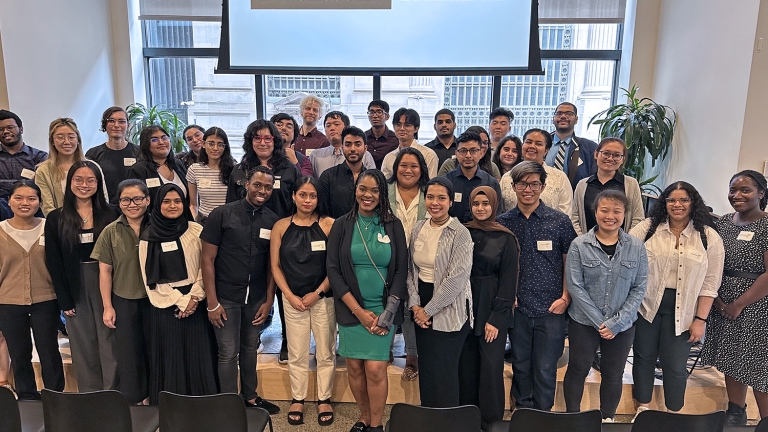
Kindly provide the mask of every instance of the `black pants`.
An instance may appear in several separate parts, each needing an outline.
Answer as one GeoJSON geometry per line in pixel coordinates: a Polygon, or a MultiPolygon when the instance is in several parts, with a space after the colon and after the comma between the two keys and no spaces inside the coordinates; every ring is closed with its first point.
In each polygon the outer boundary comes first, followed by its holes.
{"type": "Polygon", "coordinates": [[[58,341],[58,332],[59,310],[56,300],[51,300],[30,305],[0,305],[0,328],[6,340],[8,346],[14,373],[16,388],[19,399],[40,399],[40,394],[37,389],[34,370],[32,364],[32,354],[33,346],[30,331],[31,327],[42,370],[42,376],[45,388],[57,391],[63,392],[65,384],[62,360],[59,350],[58,341]]]}
{"type": "Polygon", "coordinates": [[[149,377],[148,373],[149,363],[150,317],[151,306],[148,298],[132,300],[113,295],[112,302],[116,317],[115,328],[115,351],[119,380],[118,389],[126,398],[130,404],[136,404],[149,397],[149,377]]]}
{"type": "Polygon", "coordinates": [[[459,331],[447,332],[437,331],[431,328],[424,329],[417,325],[415,327],[417,344],[419,352],[418,362],[419,370],[419,382],[421,405],[427,407],[455,407],[460,405],[459,400],[460,389],[459,382],[459,361],[464,342],[470,331],[469,323],[467,321],[459,331]]]}
{"type": "Polygon", "coordinates": [[[567,412],[579,412],[581,404],[585,382],[598,348],[601,350],[601,361],[600,408],[603,418],[614,418],[621,397],[622,391],[622,380],[629,351],[635,337],[635,326],[618,334],[611,340],[603,339],[594,327],[581,324],[570,318],[568,327],[569,335],[569,361],[563,384],[565,402],[567,412]]]}
{"type": "Polygon", "coordinates": [[[501,328],[498,335],[491,343],[485,341],[484,335],[478,336],[471,332],[465,339],[459,363],[459,382],[460,388],[459,405],[476,405],[480,409],[482,422],[486,427],[496,421],[502,420],[504,409],[505,397],[503,377],[504,363],[504,354],[506,342],[506,333],[501,328]]]}

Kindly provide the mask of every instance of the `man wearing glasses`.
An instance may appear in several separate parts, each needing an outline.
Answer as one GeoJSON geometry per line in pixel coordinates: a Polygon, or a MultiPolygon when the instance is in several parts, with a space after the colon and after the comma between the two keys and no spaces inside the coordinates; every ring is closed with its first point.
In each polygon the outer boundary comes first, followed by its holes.
{"type": "Polygon", "coordinates": [[[511,393],[516,406],[548,411],[553,407],[556,383],[557,363],[563,352],[565,336],[565,313],[570,301],[564,277],[564,265],[570,244],[577,237],[568,215],[544,205],[539,198],[546,186],[547,174],[542,164],[531,161],[523,161],[514,167],[510,172],[517,199],[517,206],[497,218],[498,222],[516,234],[520,247],[519,279],[517,297],[517,306],[514,313],[514,326],[511,331],[513,377],[511,393]]]}
{"type": "Polygon", "coordinates": [[[596,169],[594,156],[597,146],[595,142],[587,139],[575,136],[574,128],[578,121],[578,111],[576,106],[569,102],[563,102],[556,107],[553,120],[556,131],[552,133],[553,143],[546,156],[545,160],[546,164],[567,173],[572,189],[582,179],[587,177],[594,173],[596,169]]]}
{"type": "Polygon", "coordinates": [[[105,110],[102,116],[100,130],[107,134],[107,141],[102,144],[92,148],[86,152],[85,157],[99,164],[102,169],[110,203],[114,205],[118,205],[118,185],[124,180],[129,178],[128,171],[136,162],[139,146],[128,141],[127,136],[128,124],[127,115],[124,109],[116,105],[105,110]]]}
{"type": "Polygon", "coordinates": [[[36,165],[48,159],[48,153],[28,146],[24,143],[22,138],[23,130],[22,121],[15,113],[5,110],[0,110],[0,198],[8,198],[11,185],[22,178],[34,179],[36,165]]]}
{"type": "MultiPolygon", "coordinates": [[[[454,184],[454,202],[449,211],[450,216],[456,217],[461,223],[467,223],[472,219],[471,212],[470,194],[477,186],[489,186],[496,191],[497,196],[502,196],[498,181],[490,174],[479,168],[478,164],[482,157],[481,138],[478,134],[471,132],[464,132],[456,141],[456,156],[458,163],[457,168],[444,175],[454,184]]],[[[498,200],[498,214],[502,212],[502,206],[501,200],[498,200]]]]}
{"type": "Polygon", "coordinates": [[[399,144],[396,134],[387,128],[386,121],[390,118],[389,111],[389,105],[386,101],[380,100],[374,100],[369,103],[367,112],[371,128],[366,133],[366,140],[368,144],[368,150],[372,156],[377,169],[381,169],[382,163],[385,156],[390,152],[398,148],[399,144]]]}

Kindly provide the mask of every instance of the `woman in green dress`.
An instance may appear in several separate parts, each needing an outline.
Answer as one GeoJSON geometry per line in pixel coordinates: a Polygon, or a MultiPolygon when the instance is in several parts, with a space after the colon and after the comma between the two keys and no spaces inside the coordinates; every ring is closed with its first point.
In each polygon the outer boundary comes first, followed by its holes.
{"type": "Polygon", "coordinates": [[[402,324],[403,301],[407,294],[406,282],[407,272],[407,249],[403,226],[390,209],[386,179],[379,170],[368,170],[359,175],[355,188],[355,205],[351,212],[336,220],[331,230],[328,243],[327,266],[328,278],[333,288],[337,321],[339,325],[339,354],[346,358],[350,387],[361,413],[358,421],[349,432],[383,432],[382,419],[388,391],[387,368],[393,333],[389,331],[392,324],[402,324]]]}

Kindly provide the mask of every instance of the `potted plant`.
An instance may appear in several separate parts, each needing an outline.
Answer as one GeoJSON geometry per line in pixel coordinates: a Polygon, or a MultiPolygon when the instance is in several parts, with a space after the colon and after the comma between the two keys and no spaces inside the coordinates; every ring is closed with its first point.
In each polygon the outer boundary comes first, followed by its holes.
{"type": "Polygon", "coordinates": [[[643,191],[654,191],[658,195],[662,192],[660,188],[652,183],[659,175],[645,179],[646,157],[650,154],[651,166],[654,167],[657,161],[665,160],[671,146],[676,124],[676,114],[670,107],[659,104],[649,98],[637,99],[636,94],[639,88],[633,85],[630,91],[622,88],[627,98],[627,103],[615,105],[597,114],[590,120],[589,124],[599,125],[599,135],[601,139],[608,137],[617,137],[624,141],[628,149],[624,165],[624,173],[637,179],[643,191]]]}
{"type": "Polygon", "coordinates": [[[185,149],[183,133],[186,123],[179,119],[177,115],[170,111],[162,109],[158,106],[147,107],[139,103],[135,103],[126,107],[129,125],[128,132],[129,141],[138,144],[141,131],[147,126],[152,125],[158,125],[164,128],[169,135],[174,152],[179,153],[185,149]]]}

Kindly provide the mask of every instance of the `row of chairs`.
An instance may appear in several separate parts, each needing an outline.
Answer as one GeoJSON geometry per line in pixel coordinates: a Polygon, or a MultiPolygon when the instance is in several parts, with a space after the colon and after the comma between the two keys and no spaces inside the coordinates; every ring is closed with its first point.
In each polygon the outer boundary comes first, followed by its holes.
{"type": "Polygon", "coordinates": [[[235,394],[222,394],[207,396],[186,396],[165,392],[160,393],[158,406],[131,406],[122,394],[116,391],[102,391],[87,393],[63,393],[47,390],[42,390],[42,401],[17,401],[11,391],[0,387],[0,432],[156,432],[158,428],[164,432],[263,432],[267,427],[272,432],[272,425],[268,412],[260,408],[246,408],[241,397],[235,394]]]}

